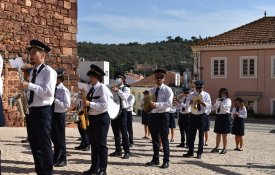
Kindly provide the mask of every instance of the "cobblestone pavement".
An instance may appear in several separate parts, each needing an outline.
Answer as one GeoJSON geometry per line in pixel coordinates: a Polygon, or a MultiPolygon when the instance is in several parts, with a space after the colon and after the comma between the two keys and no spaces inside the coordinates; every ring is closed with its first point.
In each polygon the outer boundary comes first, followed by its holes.
{"type": "MultiPolygon", "coordinates": [[[[154,174],[180,175],[181,174],[192,175],[233,174],[237,175],[244,174],[248,175],[253,174],[271,174],[275,175],[275,124],[268,124],[246,123],[245,147],[243,152],[233,151],[234,147],[234,136],[228,135],[228,153],[224,155],[210,153],[210,151],[215,145],[215,135],[213,132],[213,122],[211,122],[211,129],[209,133],[209,146],[205,147],[201,160],[193,158],[183,158],[181,154],[186,153],[187,148],[177,148],[176,146],[179,142],[179,129],[176,127],[175,136],[175,142],[170,144],[170,168],[163,170],[157,167],[145,167],[144,164],[152,158],[152,146],[149,140],[142,139],[144,132],[140,121],[140,117],[135,117],[134,130],[135,144],[131,151],[133,155],[129,160],[125,160],[118,158],[109,157],[108,169],[107,170],[108,174],[117,175],[124,175],[135,174],[139,175],[154,174]]],[[[19,142],[26,137],[26,128],[0,128],[0,148],[2,152],[1,159],[2,159],[1,166],[2,175],[11,174],[35,174],[32,156],[28,144],[23,144],[19,142]]],[[[73,175],[79,175],[90,167],[90,152],[77,151],[73,148],[78,145],[79,134],[77,128],[67,128],[66,132],[67,136],[68,166],[60,168],[54,168],[54,174],[59,174],[64,175],[68,174],[73,175]]],[[[109,131],[108,141],[109,153],[114,151],[114,144],[111,127],[109,131]]]]}

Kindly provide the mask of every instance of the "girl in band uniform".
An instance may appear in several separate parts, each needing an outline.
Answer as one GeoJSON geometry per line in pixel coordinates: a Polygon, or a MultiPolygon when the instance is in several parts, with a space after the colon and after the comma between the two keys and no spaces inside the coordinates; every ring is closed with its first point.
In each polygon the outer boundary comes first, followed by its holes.
{"type": "Polygon", "coordinates": [[[235,140],[236,148],[233,150],[239,151],[243,151],[243,145],[244,127],[244,118],[247,118],[247,111],[243,101],[241,98],[236,98],[235,101],[235,105],[232,110],[231,115],[233,119],[232,134],[235,135],[235,140]]]}
{"type": "Polygon", "coordinates": [[[226,148],[227,146],[227,134],[231,133],[231,126],[230,111],[232,103],[230,98],[229,97],[229,93],[227,89],[225,88],[221,88],[219,92],[219,97],[214,105],[216,110],[216,117],[214,131],[217,135],[216,136],[216,147],[210,152],[214,153],[218,153],[219,151],[219,147],[221,139],[221,135],[222,136],[223,144],[223,148],[220,154],[226,154],[227,150],[226,148]]]}

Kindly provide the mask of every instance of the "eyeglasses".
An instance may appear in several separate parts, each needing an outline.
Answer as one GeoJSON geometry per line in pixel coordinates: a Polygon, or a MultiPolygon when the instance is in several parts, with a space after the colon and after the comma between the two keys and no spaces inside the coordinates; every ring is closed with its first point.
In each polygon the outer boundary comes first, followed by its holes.
{"type": "Polygon", "coordinates": [[[164,77],[157,76],[157,77],[154,78],[156,79],[163,79],[164,77]]]}

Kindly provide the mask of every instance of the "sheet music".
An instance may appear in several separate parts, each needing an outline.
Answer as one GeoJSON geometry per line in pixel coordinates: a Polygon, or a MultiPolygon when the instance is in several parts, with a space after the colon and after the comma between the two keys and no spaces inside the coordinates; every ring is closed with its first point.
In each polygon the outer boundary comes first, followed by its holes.
{"type": "Polygon", "coordinates": [[[9,62],[11,66],[11,68],[20,68],[25,66],[25,65],[21,57],[16,57],[18,58],[10,59],[9,58],[9,62]]]}

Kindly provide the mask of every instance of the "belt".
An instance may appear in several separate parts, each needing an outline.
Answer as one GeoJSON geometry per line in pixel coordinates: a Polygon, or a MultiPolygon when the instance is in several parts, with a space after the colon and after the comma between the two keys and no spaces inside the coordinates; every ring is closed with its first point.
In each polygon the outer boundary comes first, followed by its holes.
{"type": "Polygon", "coordinates": [[[192,112],[192,115],[197,117],[205,115],[205,113],[201,114],[193,114],[192,112]]]}

